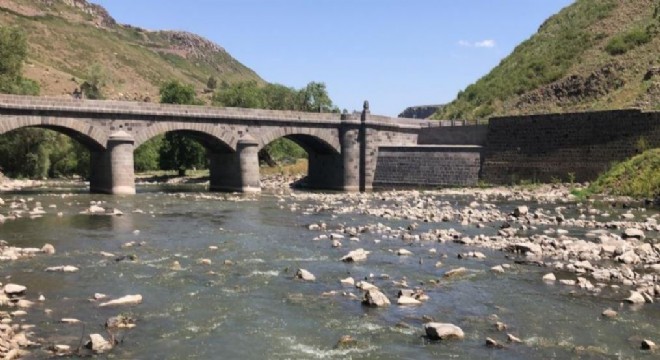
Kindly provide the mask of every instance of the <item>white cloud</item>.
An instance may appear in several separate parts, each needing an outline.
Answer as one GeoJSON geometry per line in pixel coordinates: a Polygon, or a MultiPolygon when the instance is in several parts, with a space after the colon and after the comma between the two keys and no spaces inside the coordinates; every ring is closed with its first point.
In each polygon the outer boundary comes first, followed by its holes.
{"type": "Polygon", "coordinates": [[[459,46],[464,47],[488,48],[493,48],[497,46],[495,40],[490,39],[486,39],[486,40],[474,42],[470,42],[465,40],[460,40],[458,43],[459,46]]]}
{"type": "Polygon", "coordinates": [[[477,42],[473,45],[476,47],[487,48],[492,48],[496,46],[496,42],[495,41],[491,39],[487,39],[479,42],[477,42]]]}

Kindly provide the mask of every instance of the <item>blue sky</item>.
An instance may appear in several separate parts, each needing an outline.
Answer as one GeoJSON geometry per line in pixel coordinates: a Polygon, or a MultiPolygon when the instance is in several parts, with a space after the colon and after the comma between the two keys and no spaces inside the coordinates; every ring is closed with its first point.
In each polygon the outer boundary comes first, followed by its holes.
{"type": "Polygon", "coordinates": [[[573,2],[573,0],[298,0],[190,0],[186,1],[156,0],[92,0],[102,5],[120,22],[154,30],[185,30],[199,34],[219,44],[242,63],[254,70],[267,81],[300,88],[312,80],[326,83],[330,96],[341,109],[360,109],[363,100],[370,100],[372,113],[395,116],[408,106],[445,103],[451,101],[459,91],[483,76],[522,41],[530,37],[547,18],[573,2]]]}

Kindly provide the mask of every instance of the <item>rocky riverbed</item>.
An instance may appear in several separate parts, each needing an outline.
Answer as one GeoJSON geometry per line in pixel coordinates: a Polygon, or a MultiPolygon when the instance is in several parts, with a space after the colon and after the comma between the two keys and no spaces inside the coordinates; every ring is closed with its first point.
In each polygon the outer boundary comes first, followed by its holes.
{"type": "MultiPolygon", "coordinates": [[[[649,330],[639,333],[628,327],[620,334],[645,356],[656,351],[654,332],[634,313],[645,313],[657,306],[660,293],[659,212],[627,199],[580,200],[570,195],[571,186],[561,185],[510,188],[452,189],[433,191],[388,191],[360,194],[295,192],[284,186],[292,179],[277,176],[264,182],[269,190],[258,196],[196,192],[138,195],[134,198],[100,197],[70,193],[36,196],[16,194],[0,196],[0,227],[59,226],[70,222],[74,227],[64,233],[81,233],[85,237],[96,236],[85,229],[93,224],[109,227],[105,236],[118,236],[116,242],[73,246],[54,235],[56,242],[16,247],[23,235],[15,234],[0,244],[0,266],[7,270],[0,294],[1,325],[0,358],[39,357],[50,355],[85,355],[119,351],[118,356],[131,356],[130,345],[121,345],[128,331],[145,343],[157,342],[161,309],[173,306],[166,318],[182,311],[179,296],[197,296],[207,288],[210,302],[195,307],[214,307],[240,295],[253,303],[265,298],[259,318],[267,316],[275,302],[298,306],[305,314],[320,306],[333,308],[333,314],[347,324],[359,309],[364,309],[363,320],[372,325],[362,328],[344,328],[326,319],[345,334],[335,337],[333,351],[292,344],[293,353],[279,353],[306,358],[353,356],[366,357],[384,344],[422,336],[430,346],[436,341],[467,345],[445,345],[454,354],[480,354],[479,350],[464,351],[476,342],[495,351],[510,349],[508,357],[525,358],[534,348],[569,349],[576,355],[613,357],[615,352],[601,344],[583,345],[577,340],[539,337],[536,328],[525,326],[502,305],[521,302],[505,292],[491,295],[508,299],[484,310],[460,309],[461,292],[475,296],[471,281],[483,288],[497,288],[497,282],[524,289],[530,287],[557,293],[567,307],[574,299],[598,305],[590,316],[649,330]],[[215,235],[185,250],[171,240],[204,230],[215,235]],[[206,223],[242,207],[247,201],[246,213],[219,227],[206,229],[206,223]],[[250,218],[266,216],[261,207],[277,207],[262,221],[286,232],[261,233],[250,218]],[[158,284],[185,288],[159,300],[158,284]],[[42,283],[41,278],[64,281],[66,295],[42,283]],[[367,334],[384,326],[390,327],[386,342],[367,334]],[[253,240],[258,235],[280,244],[269,250],[266,242],[253,240]],[[167,225],[184,218],[202,225],[167,225]],[[113,286],[106,281],[122,282],[135,277],[131,286],[113,286]],[[248,296],[272,284],[274,292],[248,296]],[[235,238],[244,238],[246,249],[239,251],[235,238]],[[105,286],[97,286],[91,278],[104,280],[105,286]],[[189,290],[199,280],[202,288],[189,290]],[[381,324],[373,324],[375,313],[381,324]],[[445,312],[448,305],[455,314],[445,312]]],[[[223,307],[210,329],[256,321],[249,316],[233,323],[223,307]]],[[[207,319],[187,320],[184,329],[168,328],[165,332],[201,331],[207,319]]],[[[306,323],[298,315],[282,321],[306,323]]],[[[396,358],[413,350],[390,354],[396,358]]],[[[281,346],[266,340],[266,347],[281,346]]]]}

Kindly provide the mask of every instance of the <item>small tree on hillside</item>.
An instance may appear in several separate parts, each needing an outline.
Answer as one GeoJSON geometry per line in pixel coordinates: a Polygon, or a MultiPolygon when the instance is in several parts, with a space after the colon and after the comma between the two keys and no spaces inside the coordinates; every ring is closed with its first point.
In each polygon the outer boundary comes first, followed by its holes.
{"type": "Polygon", "coordinates": [[[107,84],[107,75],[99,64],[92,64],[87,70],[86,78],[85,82],[81,86],[81,91],[85,98],[95,100],[100,100],[104,99],[101,89],[107,84]]]}

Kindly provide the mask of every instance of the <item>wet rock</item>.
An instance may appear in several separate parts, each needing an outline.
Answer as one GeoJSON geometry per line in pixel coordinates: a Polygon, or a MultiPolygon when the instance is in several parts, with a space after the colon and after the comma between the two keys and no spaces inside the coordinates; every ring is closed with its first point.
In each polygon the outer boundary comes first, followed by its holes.
{"type": "Polygon", "coordinates": [[[462,339],[465,337],[463,330],[459,327],[455,325],[446,323],[431,322],[424,325],[425,332],[429,339],[433,340],[462,339]]]}
{"type": "Polygon", "coordinates": [[[365,305],[373,307],[385,307],[390,305],[391,303],[385,294],[376,289],[370,289],[365,293],[364,298],[362,302],[365,305]]]}
{"type": "Polygon", "coordinates": [[[509,333],[508,335],[507,333],[507,341],[513,343],[522,343],[522,340],[519,338],[509,333]]]}
{"type": "Polygon", "coordinates": [[[555,282],[557,280],[556,276],[552,273],[547,273],[549,274],[544,275],[542,279],[546,282],[555,282]]]}
{"type": "Polygon", "coordinates": [[[111,317],[106,320],[105,327],[108,328],[133,329],[136,325],[134,319],[130,317],[122,315],[111,317]]]}
{"type": "Polygon", "coordinates": [[[645,235],[643,231],[638,229],[630,228],[626,228],[621,236],[625,239],[632,239],[632,238],[641,240],[645,239],[645,235]]]}
{"type": "Polygon", "coordinates": [[[99,334],[89,334],[89,340],[86,345],[87,348],[92,350],[94,353],[99,354],[109,351],[113,348],[113,345],[99,334]]]}
{"type": "Polygon", "coordinates": [[[25,293],[27,289],[25,286],[11,283],[5,285],[3,291],[4,289],[4,293],[10,296],[17,296],[21,295],[25,293]]]}
{"type": "Polygon", "coordinates": [[[71,354],[71,348],[69,345],[57,344],[49,348],[49,350],[53,352],[55,355],[60,356],[66,356],[71,354]]]}
{"type": "Polygon", "coordinates": [[[354,286],[355,284],[355,280],[351,277],[350,277],[340,280],[340,282],[342,285],[349,286],[354,286]]]}
{"type": "Polygon", "coordinates": [[[78,272],[79,268],[69,265],[65,265],[67,266],[62,266],[50,267],[45,269],[46,272],[60,272],[69,273],[78,272]]]}
{"type": "Polygon", "coordinates": [[[641,262],[641,261],[640,257],[633,251],[631,250],[624,253],[616,258],[619,262],[626,264],[637,264],[641,262]]]}
{"type": "Polygon", "coordinates": [[[646,303],[646,300],[644,296],[640,293],[636,291],[630,291],[630,295],[629,297],[625,299],[628,303],[635,304],[642,304],[646,303]]]}
{"type": "Polygon", "coordinates": [[[505,272],[504,267],[503,269],[502,265],[499,265],[492,267],[490,270],[495,273],[501,274],[505,272]]]}
{"type": "Polygon", "coordinates": [[[402,249],[397,250],[396,254],[399,256],[410,256],[414,255],[411,251],[402,248],[402,249]]]}
{"type": "Polygon", "coordinates": [[[99,304],[100,307],[114,306],[131,305],[136,305],[141,303],[143,299],[141,295],[126,295],[126,296],[113,300],[99,304]]]}
{"type": "Polygon", "coordinates": [[[397,304],[400,305],[404,306],[411,305],[420,305],[423,303],[422,302],[410,296],[400,296],[397,300],[397,304]]]}
{"type": "Polygon", "coordinates": [[[62,318],[60,321],[61,323],[66,324],[77,324],[81,323],[81,321],[77,319],[73,318],[62,318]]]}
{"type": "Polygon", "coordinates": [[[503,331],[507,329],[508,328],[506,324],[502,322],[498,321],[495,324],[495,328],[499,331],[503,331]]]}
{"type": "Polygon", "coordinates": [[[456,268],[448,271],[444,274],[444,278],[451,278],[459,276],[465,274],[467,271],[467,269],[463,267],[459,267],[461,268],[456,268]]]}
{"type": "Polygon", "coordinates": [[[341,261],[348,262],[353,262],[364,261],[367,259],[367,255],[371,253],[361,248],[358,249],[349,252],[348,254],[341,258],[341,261]]]}
{"type": "Polygon", "coordinates": [[[610,308],[604,310],[601,315],[604,317],[610,318],[614,318],[618,316],[618,313],[614,310],[610,308]]]}
{"type": "Polygon", "coordinates": [[[43,254],[51,255],[55,254],[56,251],[54,246],[50,244],[46,244],[41,248],[41,252],[45,253],[43,254]]]}
{"type": "Polygon", "coordinates": [[[295,276],[297,276],[295,277],[304,281],[315,281],[316,279],[314,275],[310,272],[304,269],[298,269],[295,276]]]}
{"type": "Polygon", "coordinates": [[[654,350],[658,347],[657,346],[653,341],[646,339],[642,341],[641,345],[641,349],[644,350],[654,350]]]}
{"type": "Polygon", "coordinates": [[[356,288],[366,291],[373,289],[378,289],[378,287],[366,281],[361,281],[355,284],[356,288]]]}
{"type": "Polygon", "coordinates": [[[487,337],[486,340],[486,346],[492,348],[503,348],[503,345],[500,344],[495,340],[489,337],[487,337]]]}
{"type": "Polygon", "coordinates": [[[513,216],[518,217],[525,216],[528,214],[529,210],[527,206],[520,206],[513,210],[513,216]]]}
{"type": "Polygon", "coordinates": [[[204,265],[207,266],[212,265],[212,261],[209,259],[202,259],[198,260],[198,262],[200,265],[204,265]]]}

